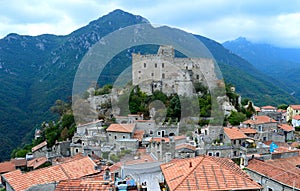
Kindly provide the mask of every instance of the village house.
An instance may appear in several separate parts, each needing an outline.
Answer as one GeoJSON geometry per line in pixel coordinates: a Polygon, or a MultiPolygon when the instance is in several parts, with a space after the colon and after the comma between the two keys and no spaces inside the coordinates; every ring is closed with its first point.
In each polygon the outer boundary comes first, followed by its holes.
{"type": "MultiPolygon", "coordinates": [[[[107,138],[104,127],[102,126],[103,122],[102,120],[97,120],[86,124],[78,125],[77,128],[76,132],[72,138],[72,142],[69,144],[71,157],[72,156],[73,156],[80,153],[85,155],[85,156],[94,154],[100,156],[101,156],[101,144],[105,142],[107,142],[107,138]]],[[[64,157],[64,155],[68,154],[68,150],[66,150],[67,142],[66,143],[62,143],[58,145],[55,144],[52,149],[54,153],[61,153],[64,157]]]]}
{"type": "Polygon", "coordinates": [[[248,162],[248,166],[244,169],[255,181],[261,185],[264,191],[275,191],[279,190],[292,191],[300,190],[300,171],[299,167],[300,161],[300,156],[295,156],[295,157],[275,159],[273,160],[266,160],[264,161],[256,159],[253,159],[248,162]]]}
{"type": "Polygon", "coordinates": [[[47,145],[47,141],[43,141],[43,142],[37,145],[32,148],[32,153],[34,157],[34,158],[43,157],[41,156],[46,156],[48,150],[47,145]]]}
{"type": "Polygon", "coordinates": [[[194,190],[236,190],[259,191],[261,188],[261,186],[250,178],[247,174],[242,171],[234,162],[227,158],[212,157],[204,155],[205,156],[199,156],[195,158],[191,158],[178,160],[173,160],[167,163],[161,165],[161,169],[165,180],[165,183],[169,191],[194,190]]]}
{"type": "Polygon", "coordinates": [[[277,129],[277,121],[267,116],[253,116],[252,119],[247,120],[241,123],[241,128],[245,128],[250,127],[256,129],[256,130],[258,134],[258,140],[263,141],[267,141],[272,139],[272,135],[277,129]]]}
{"type": "Polygon", "coordinates": [[[233,146],[233,153],[232,157],[240,157],[241,155],[240,149],[242,145],[245,148],[248,143],[246,143],[246,139],[248,138],[243,132],[238,129],[239,128],[234,127],[228,128],[230,127],[224,127],[224,137],[223,141],[225,145],[226,144],[233,146]]]}
{"type": "Polygon", "coordinates": [[[131,139],[133,137],[136,124],[111,124],[106,130],[108,137],[108,141],[109,143],[114,145],[118,139],[131,139]]]}
{"type": "Polygon", "coordinates": [[[289,107],[287,109],[287,116],[286,120],[288,121],[292,120],[292,119],[295,115],[299,115],[300,113],[300,105],[289,105],[289,107]]]}
{"type": "Polygon", "coordinates": [[[276,112],[276,107],[274,107],[269,105],[267,106],[262,106],[261,108],[261,112],[276,112]]]}
{"type": "Polygon", "coordinates": [[[278,134],[283,135],[285,139],[285,143],[286,141],[290,141],[294,140],[294,133],[295,129],[294,127],[287,124],[278,124],[278,134]]]}
{"type": "MultiPolygon", "coordinates": [[[[45,185],[45,184],[52,188],[58,181],[80,178],[89,175],[94,174],[99,172],[97,165],[88,157],[83,157],[66,162],[61,164],[48,167],[24,173],[19,170],[17,170],[3,174],[1,177],[2,183],[5,187],[7,191],[24,191],[30,189],[31,187],[39,185],[40,186],[45,185]]],[[[52,190],[48,188],[43,190],[52,190]]]]}

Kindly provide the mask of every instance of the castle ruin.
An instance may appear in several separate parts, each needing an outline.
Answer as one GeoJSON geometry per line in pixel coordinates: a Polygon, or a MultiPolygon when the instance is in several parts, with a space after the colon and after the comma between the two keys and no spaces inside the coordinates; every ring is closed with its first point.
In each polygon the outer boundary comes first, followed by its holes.
{"type": "Polygon", "coordinates": [[[207,58],[179,58],[175,57],[174,49],[172,46],[164,45],[159,47],[158,53],[154,55],[150,54],[146,55],[132,53],[132,81],[134,86],[138,85],[142,91],[150,95],[155,91],[158,90],[168,95],[177,93],[179,95],[188,96],[193,95],[195,91],[193,83],[199,82],[210,88],[216,86],[217,78],[215,72],[214,60],[207,58]]]}

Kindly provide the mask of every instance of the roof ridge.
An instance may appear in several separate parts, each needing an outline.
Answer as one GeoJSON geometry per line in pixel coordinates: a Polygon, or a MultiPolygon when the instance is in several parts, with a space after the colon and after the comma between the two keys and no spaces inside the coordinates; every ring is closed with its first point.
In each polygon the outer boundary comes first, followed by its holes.
{"type": "MultiPolygon", "coordinates": [[[[242,169],[238,168],[240,167],[236,168],[231,168],[224,163],[223,163],[219,160],[223,160],[223,161],[227,160],[226,162],[230,161],[231,162],[231,161],[226,158],[218,158],[218,161],[217,158],[211,158],[215,161],[222,167],[223,167],[227,170],[234,173],[235,174],[239,176],[244,177],[250,179],[251,179],[250,176],[243,172],[242,169]],[[237,169],[241,170],[239,171],[241,172],[237,172],[237,169]],[[241,174],[242,173],[244,174],[241,174]]],[[[232,162],[235,166],[236,164],[232,161],[232,162]]]]}
{"type": "MultiPolygon", "coordinates": [[[[189,173],[187,173],[180,183],[177,184],[175,188],[173,189],[176,190],[179,186],[182,181],[183,183],[184,179],[185,181],[186,179],[191,173],[192,172],[193,172],[195,168],[199,166],[205,158],[206,155],[203,155],[201,160],[198,162],[197,163],[194,167],[192,167],[189,173]]],[[[196,158],[189,158],[189,160],[186,160],[190,162],[194,159],[198,159],[196,158]]]]}
{"type": "Polygon", "coordinates": [[[67,172],[66,171],[61,164],[58,164],[58,165],[66,176],[68,177],[68,180],[72,179],[71,178],[67,172]]]}

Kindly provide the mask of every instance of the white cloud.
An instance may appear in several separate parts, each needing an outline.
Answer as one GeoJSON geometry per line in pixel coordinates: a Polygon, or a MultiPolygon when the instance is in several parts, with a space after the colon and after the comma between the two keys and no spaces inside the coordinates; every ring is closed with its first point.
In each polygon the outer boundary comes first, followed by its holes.
{"type": "Polygon", "coordinates": [[[288,3],[280,0],[246,0],[242,1],[228,0],[179,1],[167,0],[162,1],[158,0],[149,1],[147,0],[135,0],[129,1],[117,0],[113,1],[107,0],[46,0],[42,1],[38,0],[13,0],[0,1],[0,37],[3,37],[9,33],[16,33],[34,35],[45,33],[60,34],[60,35],[67,34],[112,11],[118,8],[131,13],[140,15],[146,18],[151,22],[155,24],[163,24],[179,28],[214,39],[220,42],[233,39],[243,35],[253,41],[266,42],[282,46],[295,46],[300,47],[300,1],[293,0],[288,3]]]}

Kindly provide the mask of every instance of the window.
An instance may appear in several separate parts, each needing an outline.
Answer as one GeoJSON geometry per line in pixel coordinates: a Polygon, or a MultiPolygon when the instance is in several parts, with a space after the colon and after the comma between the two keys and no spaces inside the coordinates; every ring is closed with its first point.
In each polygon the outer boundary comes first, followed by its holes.
{"type": "Polygon", "coordinates": [[[234,151],[234,156],[237,156],[237,151],[234,151]]]}
{"type": "Polygon", "coordinates": [[[115,139],[117,139],[117,136],[114,136],[115,139]]]}
{"type": "Polygon", "coordinates": [[[152,78],[154,75],[154,73],[151,73],[152,78]]]}
{"type": "Polygon", "coordinates": [[[126,138],[124,134],[123,137],[124,140],[126,138]]]}
{"type": "Polygon", "coordinates": [[[263,130],[263,129],[262,125],[259,125],[258,127],[258,131],[262,132],[263,130]]]}
{"type": "Polygon", "coordinates": [[[110,132],[108,135],[111,136],[110,132]]]}
{"type": "Polygon", "coordinates": [[[144,68],[146,68],[146,63],[144,63],[144,68]]]}
{"type": "Polygon", "coordinates": [[[78,153],[78,149],[75,149],[75,153],[78,153]]]}
{"type": "Polygon", "coordinates": [[[155,63],[155,68],[157,68],[157,63],[155,63]]]}
{"type": "Polygon", "coordinates": [[[152,129],[151,131],[150,129],[150,135],[154,134],[153,133],[152,129]]]}
{"type": "Polygon", "coordinates": [[[267,137],[263,137],[263,141],[267,141],[267,137]]]}
{"type": "Polygon", "coordinates": [[[162,74],[162,78],[164,79],[165,78],[165,74],[163,72],[162,74]]]}
{"type": "Polygon", "coordinates": [[[164,68],[164,63],[162,63],[162,68],[164,68]]]}
{"type": "Polygon", "coordinates": [[[220,153],[218,152],[216,152],[215,156],[219,157],[220,155],[220,153]]]}
{"type": "Polygon", "coordinates": [[[196,78],[199,79],[199,75],[196,75],[196,78]]]}
{"type": "Polygon", "coordinates": [[[272,188],[268,188],[268,191],[273,191],[273,189],[272,188]]]}
{"type": "Polygon", "coordinates": [[[212,156],[212,153],[210,152],[207,154],[210,156],[212,156]]]}
{"type": "Polygon", "coordinates": [[[159,137],[161,135],[160,131],[158,131],[157,134],[159,137]]]}

